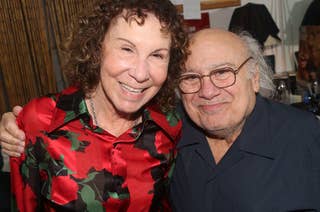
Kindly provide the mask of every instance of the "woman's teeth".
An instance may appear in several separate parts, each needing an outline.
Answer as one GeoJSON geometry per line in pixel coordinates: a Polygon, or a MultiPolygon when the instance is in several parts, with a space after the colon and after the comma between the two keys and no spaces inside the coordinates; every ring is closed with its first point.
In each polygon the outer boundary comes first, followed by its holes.
{"type": "Polygon", "coordinates": [[[121,84],[123,88],[131,92],[138,93],[140,93],[144,90],[142,89],[133,88],[127,85],[122,83],[123,84],[121,84]]]}

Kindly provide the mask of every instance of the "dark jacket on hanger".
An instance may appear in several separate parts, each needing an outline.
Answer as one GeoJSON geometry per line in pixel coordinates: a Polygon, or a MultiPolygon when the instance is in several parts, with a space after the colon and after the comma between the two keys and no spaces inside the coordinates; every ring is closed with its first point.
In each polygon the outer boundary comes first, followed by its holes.
{"type": "Polygon", "coordinates": [[[304,16],[301,26],[312,25],[320,25],[320,0],[314,0],[309,6],[304,16]]]}
{"type": "Polygon", "coordinates": [[[248,31],[254,38],[258,40],[261,45],[263,46],[269,35],[276,39],[280,41],[280,39],[278,36],[279,30],[271,15],[265,5],[261,4],[248,3],[241,7],[236,8],[233,13],[229,26],[229,30],[235,32],[242,30],[248,31]]]}

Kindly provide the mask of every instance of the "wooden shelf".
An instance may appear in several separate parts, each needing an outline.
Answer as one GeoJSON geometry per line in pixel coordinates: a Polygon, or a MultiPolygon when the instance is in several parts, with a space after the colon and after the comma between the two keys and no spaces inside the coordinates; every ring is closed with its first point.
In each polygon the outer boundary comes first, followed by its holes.
{"type": "MultiPolygon", "coordinates": [[[[240,4],[240,0],[204,0],[206,1],[201,1],[201,10],[206,10],[220,8],[236,6],[239,6],[240,4]]],[[[183,5],[177,5],[178,10],[181,12],[183,12],[183,5]]]]}

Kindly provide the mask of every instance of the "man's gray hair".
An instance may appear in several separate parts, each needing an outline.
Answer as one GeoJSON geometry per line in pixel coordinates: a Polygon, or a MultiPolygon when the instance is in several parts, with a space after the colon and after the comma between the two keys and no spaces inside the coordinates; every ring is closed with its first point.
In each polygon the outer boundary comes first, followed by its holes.
{"type": "Polygon", "coordinates": [[[244,43],[246,46],[248,54],[249,57],[250,55],[253,59],[249,61],[251,65],[249,69],[249,75],[251,78],[256,71],[256,66],[258,67],[260,78],[260,88],[259,93],[263,96],[268,97],[272,97],[273,93],[274,95],[275,87],[273,81],[273,73],[271,68],[266,62],[263,55],[262,50],[257,40],[252,37],[249,32],[244,31],[240,31],[242,32],[237,33],[240,38],[244,43]],[[253,61],[255,62],[250,62],[253,61]]]}

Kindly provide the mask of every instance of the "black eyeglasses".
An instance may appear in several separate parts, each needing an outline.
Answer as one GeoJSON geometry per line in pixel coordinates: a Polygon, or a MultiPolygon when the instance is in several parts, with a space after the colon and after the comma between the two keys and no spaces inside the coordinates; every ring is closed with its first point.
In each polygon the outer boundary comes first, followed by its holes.
{"type": "Polygon", "coordinates": [[[236,80],[236,75],[239,73],[240,69],[253,57],[249,57],[236,69],[234,69],[230,67],[225,67],[216,69],[212,71],[208,74],[207,75],[203,75],[196,73],[186,73],[182,75],[179,79],[179,87],[182,93],[189,94],[198,92],[201,89],[202,85],[202,79],[205,77],[209,77],[213,85],[214,85],[218,88],[224,88],[229,87],[235,84],[236,80]]]}

